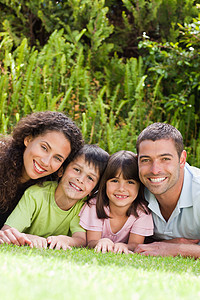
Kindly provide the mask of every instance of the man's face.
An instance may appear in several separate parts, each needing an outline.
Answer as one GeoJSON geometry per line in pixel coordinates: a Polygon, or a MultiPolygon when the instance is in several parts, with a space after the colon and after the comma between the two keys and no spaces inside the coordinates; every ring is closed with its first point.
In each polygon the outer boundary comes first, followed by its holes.
{"type": "Polygon", "coordinates": [[[145,140],[140,143],[139,148],[138,160],[139,170],[139,175],[140,179],[143,183],[149,190],[149,191],[155,195],[162,195],[169,191],[176,190],[180,190],[182,185],[183,180],[183,176],[180,176],[180,171],[182,175],[186,159],[186,153],[184,150],[182,153],[180,159],[179,159],[177,151],[175,147],[174,141],[171,139],[163,139],[154,141],[150,140],[145,140]]]}

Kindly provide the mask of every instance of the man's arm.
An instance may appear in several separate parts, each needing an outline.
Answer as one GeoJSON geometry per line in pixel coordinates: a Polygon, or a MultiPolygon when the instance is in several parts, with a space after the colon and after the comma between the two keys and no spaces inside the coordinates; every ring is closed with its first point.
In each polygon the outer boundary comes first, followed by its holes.
{"type": "Polygon", "coordinates": [[[198,239],[194,239],[178,238],[172,238],[174,239],[166,240],[162,240],[161,242],[169,243],[173,243],[178,244],[178,243],[183,244],[198,244],[200,240],[198,239]]]}
{"type": "Polygon", "coordinates": [[[173,243],[157,242],[153,242],[155,243],[147,244],[142,244],[138,245],[134,251],[136,253],[137,253],[148,256],[148,255],[155,256],[171,256],[176,257],[174,256],[180,255],[184,257],[193,257],[196,259],[200,257],[200,246],[195,244],[177,244],[173,243]]]}

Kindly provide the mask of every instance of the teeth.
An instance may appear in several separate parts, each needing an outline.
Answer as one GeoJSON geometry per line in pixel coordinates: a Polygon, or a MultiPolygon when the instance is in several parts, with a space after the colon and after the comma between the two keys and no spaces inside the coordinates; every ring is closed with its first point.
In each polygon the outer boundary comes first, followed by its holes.
{"type": "Polygon", "coordinates": [[[118,198],[123,199],[128,197],[129,196],[123,195],[114,195],[118,198]]]}
{"type": "Polygon", "coordinates": [[[162,177],[164,178],[150,178],[150,181],[154,183],[160,182],[164,181],[166,177],[162,177]]]}
{"type": "Polygon", "coordinates": [[[72,183],[69,184],[74,188],[79,191],[82,191],[82,189],[81,189],[72,183]]]}
{"type": "Polygon", "coordinates": [[[39,172],[44,172],[45,170],[39,167],[39,166],[35,160],[34,163],[34,164],[36,168],[39,172]]]}

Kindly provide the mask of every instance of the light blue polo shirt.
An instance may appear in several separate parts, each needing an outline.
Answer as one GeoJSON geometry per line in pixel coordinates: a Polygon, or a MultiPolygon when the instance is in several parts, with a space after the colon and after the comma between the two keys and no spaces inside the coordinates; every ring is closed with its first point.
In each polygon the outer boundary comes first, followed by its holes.
{"type": "Polygon", "coordinates": [[[187,162],[184,169],[184,179],[182,191],[179,199],[177,205],[174,210],[168,221],[166,222],[162,215],[157,201],[154,195],[145,188],[145,199],[149,202],[148,206],[152,213],[153,218],[154,222],[154,238],[159,239],[166,239],[168,240],[173,238],[182,237],[189,239],[200,239],[200,169],[193,167],[192,168],[187,162]]]}

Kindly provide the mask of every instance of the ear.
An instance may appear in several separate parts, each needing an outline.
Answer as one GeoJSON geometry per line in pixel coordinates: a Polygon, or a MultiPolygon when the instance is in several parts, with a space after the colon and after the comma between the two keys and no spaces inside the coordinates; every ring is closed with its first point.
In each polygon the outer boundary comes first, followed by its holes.
{"type": "Polygon", "coordinates": [[[24,145],[27,147],[30,142],[31,140],[32,142],[32,137],[30,134],[28,137],[27,135],[24,139],[24,145]]]}
{"type": "Polygon", "coordinates": [[[183,150],[180,157],[180,167],[183,168],[184,168],[186,161],[187,154],[185,150],[183,150]]]}
{"type": "Polygon", "coordinates": [[[64,169],[62,165],[59,169],[57,174],[60,179],[63,175],[64,171],[64,169]]]}

